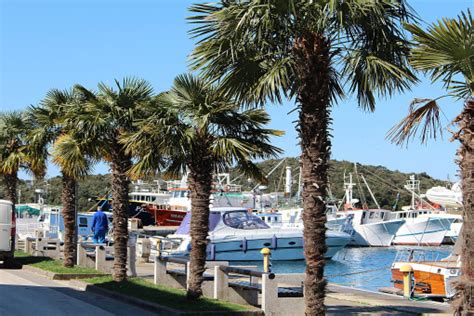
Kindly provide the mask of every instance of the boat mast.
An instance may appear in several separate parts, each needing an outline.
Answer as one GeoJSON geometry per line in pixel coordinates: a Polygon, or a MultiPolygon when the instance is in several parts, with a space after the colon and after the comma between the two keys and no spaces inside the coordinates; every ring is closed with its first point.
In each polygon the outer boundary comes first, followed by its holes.
{"type": "MultiPolygon", "coordinates": [[[[415,175],[411,175],[405,186],[406,189],[411,192],[412,197],[411,198],[411,209],[415,210],[415,200],[417,195],[416,192],[417,191],[419,190],[420,181],[416,179],[415,175]]],[[[421,197],[420,200],[421,202],[421,197]]]]}
{"type": "Polygon", "coordinates": [[[292,181],[292,173],[291,166],[286,166],[285,185],[285,189],[284,193],[287,197],[291,197],[292,181]]]}
{"type": "Polygon", "coordinates": [[[364,182],[370,194],[378,209],[381,209],[379,204],[374,195],[365,178],[362,173],[361,175],[360,175],[364,182]]]}
{"type": "MultiPolygon", "coordinates": [[[[266,176],[267,178],[285,161],[286,161],[287,158],[283,158],[269,173],[268,172],[266,176]]],[[[252,191],[256,190],[260,185],[262,183],[258,182],[260,183],[257,183],[257,185],[253,187],[252,191]]]]}
{"type": "Polygon", "coordinates": [[[297,198],[298,202],[301,198],[302,188],[302,168],[300,165],[299,169],[298,180],[298,185],[297,198]]]}

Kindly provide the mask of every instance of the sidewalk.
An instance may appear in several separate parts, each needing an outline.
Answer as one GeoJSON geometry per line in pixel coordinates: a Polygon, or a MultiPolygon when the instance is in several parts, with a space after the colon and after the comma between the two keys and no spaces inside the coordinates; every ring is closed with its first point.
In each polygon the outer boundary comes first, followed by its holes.
{"type": "Polygon", "coordinates": [[[131,315],[150,316],[154,314],[146,310],[104,296],[82,291],[71,287],[68,281],[54,281],[24,270],[13,270],[0,269],[0,315],[38,315],[53,316],[57,315],[98,316],[121,315],[131,315]]]}

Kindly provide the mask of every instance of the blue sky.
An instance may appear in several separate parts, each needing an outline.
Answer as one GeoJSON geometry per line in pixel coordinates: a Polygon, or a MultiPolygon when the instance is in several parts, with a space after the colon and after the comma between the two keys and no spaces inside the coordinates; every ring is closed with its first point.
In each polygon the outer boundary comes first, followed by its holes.
{"type": "MultiPolygon", "coordinates": [[[[93,88],[100,80],[111,84],[113,79],[131,75],[150,80],[157,92],[169,88],[174,77],[187,70],[187,57],[194,44],[187,33],[191,26],[186,23],[187,7],[195,1],[165,0],[0,0],[0,110],[20,110],[39,101],[50,88],[66,88],[78,83],[93,88]]],[[[440,179],[454,179],[457,173],[457,167],[454,162],[457,144],[449,142],[449,132],[444,132],[444,139],[423,145],[413,142],[405,149],[389,143],[385,140],[385,133],[407,113],[409,103],[415,97],[431,97],[443,94],[441,85],[432,85],[424,78],[421,83],[412,90],[388,100],[378,100],[376,113],[368,113],[358,109],[353,99],[342,100],[333,110],[332,155],[334,159],[355,161],[366,164],[380,165],[406,172],[425,172],[440,179]]],[[[269,105],[268,109],[272,119],[271,127],[286,130],[286,136],[274,140],[274,144],[283,148],[286,156],[297,156],[300,152],[294,124],[297,114],[286,115],[294,106],[290,101],[282,105],[269,105]]],[[[473,0],[411,0],[411,4],[426,24],[443,17],[454,17],[462,10],[473,7],[473,0]]],[[[443,102],[445,115],[450,119],[460,112],[462,104],[448,100],[443,102]]],[[[96,167],[96,173],[109,172],[105,164],[96,167]]],[[[50,176],[57,174],[57,169],[53,167],[48,171],[50,176]]]]}

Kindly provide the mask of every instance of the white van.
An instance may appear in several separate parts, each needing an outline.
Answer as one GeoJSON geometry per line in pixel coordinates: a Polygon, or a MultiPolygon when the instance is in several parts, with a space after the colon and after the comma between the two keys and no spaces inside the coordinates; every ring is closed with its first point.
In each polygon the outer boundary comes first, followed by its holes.
{"type": "Polygon", "coordinates": [[[0,261],[4,261],[4,264],[9,264],[13,258],[14,253],[15,237],[15,215],[13,211],[13,204],[9,201],[4,200],[0,200],[0,261]]]}

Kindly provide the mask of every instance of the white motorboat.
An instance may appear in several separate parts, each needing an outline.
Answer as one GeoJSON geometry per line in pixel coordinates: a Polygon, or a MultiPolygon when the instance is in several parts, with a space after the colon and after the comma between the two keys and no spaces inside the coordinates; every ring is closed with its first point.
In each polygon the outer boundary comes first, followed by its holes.
{"type": "Polygon", "coordinates": [[[440,186],[433,187],[427,190],[425,196],[430,202],[438,204],[446,208],[458,208],[462,207],[462,193],[459,181],[453,185],[450,189],[440,186]]]}
{"type": "MultiPolygon", "coordinates": [[[[209,230],[209,243],[207,251],[207,260],[230,261],[255,261],[263,259],[260,250],[266,247],[270,248],[272,252],[271,256],[272,260],[304,260],[302,229],[298,227],[272,227],[268,225],[255,215],[243,208],[227,207],[221,208],[212,208],[210,213],[209,230]]],[[[189,234],[191,214],[189,211],[175,234],[167,236],[171,240],[180,240],[177,248],[169,251],[169,255],[188,256],[192,239],[189,234]]],[[[332,258],[337,252],[345,247],[350,240],[350,235],[342,232],[329,231],[326,234],[327,251],[324,257],[332,258]]]]}

